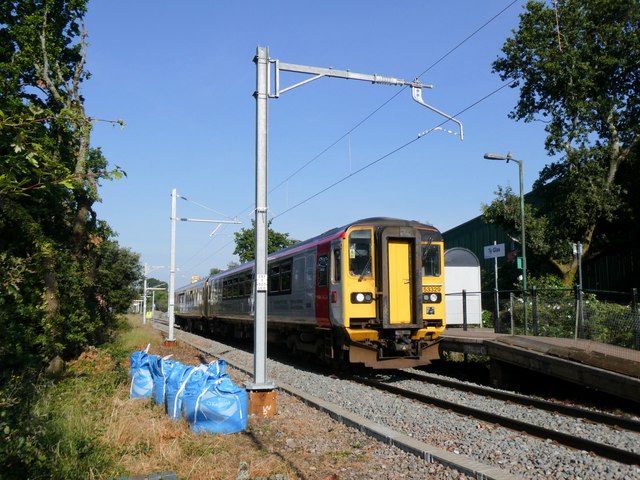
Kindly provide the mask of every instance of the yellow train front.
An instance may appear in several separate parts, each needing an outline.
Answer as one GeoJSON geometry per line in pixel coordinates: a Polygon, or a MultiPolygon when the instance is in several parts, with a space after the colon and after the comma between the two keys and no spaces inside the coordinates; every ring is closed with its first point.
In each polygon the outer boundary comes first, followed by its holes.
{"type": "MultiPolygon", "coordinates": [[[[387,218],[369,218],[350,223],[270,255],[268,259],[267,334],[268,341],[334,364],[363,364],[372,368],[401,368],[425,365],[438,358],[438,338],[445,326],[444,275],[444,251],[441,233],[432,226],[412,221],[387,218]]],[[[197,283],[176,290],[176,320],[181,327],[189,330],[233,336],[238,339],[249,338],[253,335],[254,307],[254,264],[250,262],[211,276],[197,283]]]]}
{"type": "Polygon", "coordinates": [[[342,233],[328,242],[330,263],[328,289],[329,304],[328,319],[332,329],[345,337],[336,342],[347,354],[349,363],[360,363],[373,368],[401,368],[428,364],[438,357],[437,339],[445,327],[444,272],[442,235],[434,227],[416,222],[391,219],[376,218],[362,220],[349,225],[342,233]]]}

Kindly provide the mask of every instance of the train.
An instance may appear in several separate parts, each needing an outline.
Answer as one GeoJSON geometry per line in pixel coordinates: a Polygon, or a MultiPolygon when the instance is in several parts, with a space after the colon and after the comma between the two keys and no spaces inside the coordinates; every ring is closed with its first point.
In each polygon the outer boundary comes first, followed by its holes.
{"type": "MultiPolygon", "coordinates": [[[[271,254],[267,261],[267,341],[285,347],[292,352],[310,355],[332,365],[361,365],[375,369],[421,367],[439,358],[438,340],[445,327],[444,248],[441,232],[433,226],[415,221],[381,217],[358,220],[271,254]]],[[[180,328],[205,334],[226,335],[236,339],[252,339],[254,316],[254,262],[248,262],[174,290],[175,322],[180,328]]]]}

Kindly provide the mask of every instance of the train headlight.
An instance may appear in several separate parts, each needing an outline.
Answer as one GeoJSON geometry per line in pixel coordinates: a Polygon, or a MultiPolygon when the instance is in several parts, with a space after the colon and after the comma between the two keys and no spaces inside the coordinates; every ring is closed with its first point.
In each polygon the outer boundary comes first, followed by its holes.
{"type": "Polygon", "coordinates": [[[435,303],[440,302],[441,298],[441,294],[437,293],[423,293],[423,302],[426,303],[435,303]]]}
{"type": "Polygon", "coordinates": [[[369,292],[355,292],[351,294],[351,302],[356,304],[371,303],[373,300],[373,294],[369,292]]]}

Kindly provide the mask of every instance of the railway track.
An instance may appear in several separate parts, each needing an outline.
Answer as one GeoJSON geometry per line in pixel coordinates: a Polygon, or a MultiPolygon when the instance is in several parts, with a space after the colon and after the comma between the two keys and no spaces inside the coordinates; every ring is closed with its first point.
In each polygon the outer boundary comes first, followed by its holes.
{"type": "MultiPolygon", "coordinates": [[[[437,396],[421,393],[362,376],[349,376],[350,379],[361,384],[422,403],[431,405],[479,420],[495,424],[540,438],[549,439],[558,443],[575,449],[588,451],[605,458],[630,465],[640,465],[640,454],[580,437],[501,415],[477,408],[467,406],[457,402],[449,401],[437,396]]],[[[614,425],[625,424],[634,431],[640,431],[640,423],[611,415],[591,413],[584,409],[567,407],[561,408],[552,408],[551,402],[546,402],[511,394],[500,392],[502,399],[516,400],[520,404],[548,410],[564,410],[563,414],[578,418],[588,418],[592,421],[597,418],[606,419],[606,425],[614,425]]],[[[493,393],[479,387],[481,394],[494,397],[493,393]]],[[[414,379],[419,378],[423,381],[424,377],[420,375],[413,375],[414,379]]],[[[477,390],[471,386],[470,390],[477,390]]]]}
{"type": "MultiPolygon", "coordinates": [[[[396,385],[406,381],[436,384],[444,390],[454,388],[460,391],[470,392],[487,397],[498,398],[510,405],[518,405],[553,412],[558,415],[569,416],[590,423],[610,426],[614,429],[623,429],[635,432],[640,431],[640,422],[618,416],[555,403],[457,381],[404,371],[399,371],[383,377],[382,381],[361,376],[349,378],[371,388],[384,391],[390,394],[440,408],[484,422],[505,427],[519,433],[525,433],[533,437],[547,439],[570,448],[592,453],[602,458],[629,465],[640,465],[640,454],[600,442],[583,438],[549,428],[542,427],[506,416],[467,406],[440,398],[401,388],[396,385]]],[[[251,376],[250,367],[241,365],[233,365],[251,376]]],[[[481,478],[495,478],[490,475],[481,478]]],[[[327,410],[332,417],[337,417],[327,410]]]]}
{"type": "Polygon", "coordinates": [[[403,379],[418,381],[440,386],[478,395],[540,410],[551,412],[575,418],[580,418],[595,423],[617,427],[636,432],[640,432],[640,421],[627,417],[602,412],[581,407],[542,399],[503,390],[499,390],[467,382],[453,380],[431,375],[404,371],[398,371],[393,374],[393,380],[403,379]]]}

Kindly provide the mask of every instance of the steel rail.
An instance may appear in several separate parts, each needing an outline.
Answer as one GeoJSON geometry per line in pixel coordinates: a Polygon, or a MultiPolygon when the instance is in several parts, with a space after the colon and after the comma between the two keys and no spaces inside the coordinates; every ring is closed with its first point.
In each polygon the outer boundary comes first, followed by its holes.
{"type": "Polygon", "coordinates": [[[640,432],[640,421],[607,413],[589,410],[585,408],[566,405],[546,400],[538,399],[515,393],[492,389],[483,386],[439,378],[408,372],[401,372],[411,380],[421,381],[468,392],[525,406],[530,406],[542,410],[549,411],[577,418],[582,418],[596,423],[619,427],[628,430],[636,432],[640,432]]]}
{"type": "Polygon", "coordinates": [[[608,445],[599,443],[571,435],[506,417],[420,393],[404,389],[362,377],[358,376],[349,376],[351,380],[380,390],[458,413],[491,423],[497,424],[510,429],[526,433],[539,438],[550,439],[568,447],[581,450],[589,451],[599,456],[625,464],[640,465],[640,454],[624,450],[608,445]]]}

